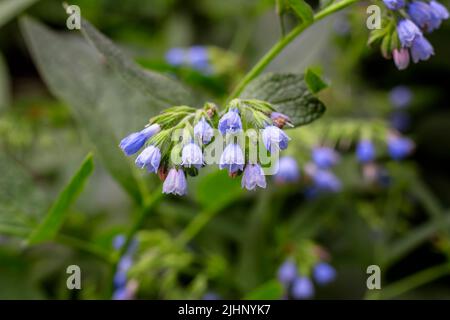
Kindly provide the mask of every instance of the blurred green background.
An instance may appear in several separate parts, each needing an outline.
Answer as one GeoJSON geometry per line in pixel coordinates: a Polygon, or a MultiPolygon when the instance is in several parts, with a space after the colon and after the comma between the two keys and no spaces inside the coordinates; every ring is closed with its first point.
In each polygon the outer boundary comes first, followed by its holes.
{"type": "MultiPolygon", "coordinates": [[[[341,161],[334,171],[344,185],[340,192],[307,198],[307,178],[296,184],[279,186],[271,181],[266,189],[255,192],[242,191],[238,181],[215,169],[205,169],[197,178],[189,180],[189,195],[182,198],[159,196],[161,185],[158,179],[133,169],[117,147],[118,141],[128,133],[142,127],[160,109],[102,64],[98,54],[79,33],[65,29],[67,16],[60,1],[50,0],[31,1],[1,0],[0,5],[0,226],[0,299],[110,299],[114,289],[113,280],[119,253],[112,245],[115,235],[133,233],[139,244],[127,277],[138,284],[132,296],[142,299],[197,299],[212,293],[222,298],[256,298],[279,299],[286,295],[276,280],[278,267],[291,255],[296,255],[306,268],[317,259],[317,248],[326,252],[326,259],[337,271],[336,281],[326,286],[317,288],[315,298],[359,299],[366,298],[450,298],[450,220],[449,216],[450,182],[450,111],[449,107],[450,69],[449,23],[445,22],[429,38],[437,53],[428,61],[412,65],[405,71],[398,71],[392,62],[384,59],[377,48],[367,47],[366,3],[362,2],[317,23],[285,49],[267,68],[274,72],[304,72],[308,66],[318,70],[331,86],[319,94],[328,107],[325,116],[310,125],[287,131],[293,140],[287,153],[297,159],[304,177],[303,166],[310,160],[311,148],[324,140],[341,152],[341,161]],[[407,110],[411,123],[404,133],[416,143],[415,151],[406,161],[391,161],[385,151],[385,130],[395,109],[389,97],[391,90],[401,84],[412,91],[412,100],[407,110]],[[379,151],[377,162],[389,174],[389,186],[366,184],[361,166],[355,160],[354,146],[364,132],[371,133],[379,151]],[[26,41],[26,28],[17,18],[25,11],[28,16],[59,32],[26,41]],[[30,241],[30,237],[52,209],[59,212],[62,220],[42,240],[30,241]],[[368,292],[366,267],[373,264],[380,265],[382,273],[382,290],[368,292]],[[67,265],[78,264],[82,271],[82,290],[66,289],[67,265]],[[57,57],[43,61],[49,71],[39,68],[29,48],[34,46],[34,52],[47,49],[57,57]],[[55,202],[62,190],[78,189],[79,198],[70,198],[55,209],[55,202]],[[11,2],[23,2],[23,7],[6,14],[11,2]],[[133,188],[138,189],[141,196],[133,196],[133,188]],[[93,155],[79,168],[90,151],[93,155]],[[50,81],[42,75],[55,75],[50,81]]],[[[178,78],[219,105],[236,83],[282,35],[274,1],[266,0],[127,0],[73,0],[81,9],[81,14],[144,68],[152,69],[178,78]],[[173,47],[208,46],[215,55],[213,74],[203,74],[189,68],[173,69],[165,60],[165,53],[173,47]]],[[[289,14],[284,22],[289,29],[298,22],[289,14]]]]}

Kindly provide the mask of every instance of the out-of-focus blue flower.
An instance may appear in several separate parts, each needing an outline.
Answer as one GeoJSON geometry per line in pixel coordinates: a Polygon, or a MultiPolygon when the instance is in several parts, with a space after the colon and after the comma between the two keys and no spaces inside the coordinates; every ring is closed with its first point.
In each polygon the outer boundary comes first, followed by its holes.
{"type": "Polygon", "coordinates": [[[136,159],[135,164],[140,168],[144,168],[144,167],[149,171],[147,172],[152,172],[157,173],[160,163],[161,157],[161,153],[159,148],[152,145],[150,145],[142,151],[136,159]]]}
{"type": "Polygon", "coordinates": [[[115,300],[128,300],[128,292],[126,286],[126,282],[124,285],[119,288],[115,290],[114,290],[112,299],[115,300]]]}
{"type": "Polygon", "coordinates": [[[316,282],[320,285],[325,285],[333,281],[336,277],[336,270],[329,264],[324,262],[320,262],[314,266],[313,273],[314,278],[316,282]]]}
{"type": "Polygon", "coordinates": [[[430,27],[431,19],[431,9],[429,5],[424,2],[420,1],[414,1],[409,4],[408,9],[408,11],[407,9],[409,15],[414,23],[422,29],[425,30],[430,31],[431,25],[430,27]]]}
{"type": "Polygon", "coordinates": [[[331,171],[325,170],[317,170],[314,175],[313,177],[314,185],[320,193],[321,192],[338,192],[342,189],[342,185],[340,181],[331,171]]]}
{"type": "Polygon", "coordinates": [[[202,300],[221,300],[221,297],[217,294],[213,292],[208,292],[203,296],[202,300]]]}
{"type": "Polygon", "coordinates": [[[397,135],[390,135],[388,138],[388,152],[392,159],[397,160],[401,160],[405,158],[411,153],[414,148],[414,143],[409,139],[408,138],[397,135]]]}
{"type": "Polygon", "coordinates": [[[288,143],[290,139],[284,132],[284,131],[279,128],[278,127],[273,125],[269,125],[264,128],[262,132],[262,136],[263,142],[265,146],[268,151],[272,151],[272,148],[284,150],[288,147],[288,143]]]}
{"type": "Polygon", "coordinates": [[[226,135],[228,133],[235,133],[241,130],[242,130],[242,124],[241,119],[239,115],[239,111],[238,110],[233,108],[223,115],[219,121],[218,128],[222,135],[226,135]]]}
{"type": "Polygon", "coordinates": [[[188,59],[189,63],[194,69],[205,72],[209,72],[210,67],[209,62],[208,48],[201,46],[193,46],[188,49],[188,59]]]}
{"type": "Polygon", "coordinates": [[[185,174],[183,170],[181,169],[177,169],[173,168],[171,169],[170,169],[168,174],[163,184],[163,193],[168,194],[173,194],[181,196],[186,194],[187,192],[187,184],[185,174]]]}
{"type": "Polygon", "coordinates": [[[121,271],[117,271],[114,276],[113,282],[115,287],[118,288],[125,286],[127,281],[127,276],[126,272],[121,271]]]}
{"type": "Polygon", "coordinates": [[[362,140],[357,144],[356,151],[356,155],[359,162],[364,163],[370,162],[374,160],[375,156],[375,147],[372,141],[370,140],[364,139],[366,140],[362,140]]]}
{"type": "Polygon", "coordinates": [[[294,298],[297,299],[308,299],[313,297],[314,293],[314,287],[312,282],[308,277],[300,276],[294,280],[291,293],[294,298]]]}
{"type": "Polygon", "coordinates": [[[411,103],[413,95],[412,91],[408,88],[408,87],[400,85],[402,86],[397,86],[395,87],[391,90],[389,95],[390,101],[396,108],[404,108],[408,106],[411,103]]]}
{"type": "Polygon", "coordinates": [[[336,165],[339,161],[339,155],[333,148],[327,147],[315,147],[312,151],[312,158],[314,162],[319,168],[323,169],[327,169],[336,165]]]}
{"type": "Polygon", "coordinates": [[[132,258],[130,254],[125,254],[120,260],[118,264],[118,270],[125,272],[131,267],[133,262],[132,258]]]}
{"type": "Polygon", "coordinates": [[[401,48],[399,49],[395,48],[392,53],[393,59],[396,66],[398,70],[403,70],[407,68],[409,64],[410,60],[410,57],[409,52],[407,48],[401,48]]]}
{"type": "Polygon", "coordinates": [[[139,132],[135,132],[122,139],[119,146],[127,156],[134,154],[140,149],[141,149],[147,140],[154,135],[160,131],[160,127],[158,124],[154,124],[145,128],[139,132]]]}
{"type": "Polygon", "coordinates": [[[415,39],[422,36],[422,32],[420,30],[411,20],[407,19],[403,19],[398,22],[397,26],[397,30],[400,42],[401,42],[403,48],[404,47],[410,47],[415,39]]]}
{"type": "Polygon", "coordinates": [[[165,56],[167,63],[173,66],[179,66],[183,65],[186,61],[186,53],[184,49],[182,48],[170,48],[172,49],[168,50],[165,56]]]}
{"type": "Polygon", "coordinates": [[[275,181],[279,183],[286,183],[295,182],[299,180],[300,176],[300,171],[296,160],[292,157],[288,156],[284,156],[279,159],[278,166],[278,170],[275,175],[275,181]]]}
{"type": "Polygon", "coordinates": [[[198,138],[200,142],[204,144],[208,144],[211,140],[214,135],[214,133],[213,129],[206,120],[203,116],[200,121],[194,126],[194,136],[198,138]]]}
{"type": "Polygon", "coordinates": [[[189,167],[193,166],[197,168],[198,170],[203,164],[203,154],[201,148],[196,144],[192,142],[185,145],[182,150],[182,163],[185,167],[189,167]]]}
{"type": "Polygon", "coordinates": [[[221,156],[219,166],[221,170],[227,168],[230,173],[234,173],[239,170],[243,170],[245,164],[244,157],[242,150],[240,146],[234,143],[231,143],[226,146],[221,156]]]}
{"type": "Polygon", "coordinates": [[[405,1],[403,0],[383,0],[384,4],[391,10],[397,10],[402,9],[405,5],[405,1]]]}
{"type": "Polygon", "coordinates": [[[410,115],[407,112],[400,110],[393,112],[390,117],[390,120],[391,126],[401,132],[405,131],[409,128],[411,121],[410,115]]]}
{"type": "Polygon", "coordinates": [[[115,236],[113,240],[113,248],[116,250],[120,250],[123,246],[125,244],[126,240],[125,236],[121,234],[120,234],[116,236],[115,236]]]}
{"type": "Polygon", "coordinates": [[[277,277],[278,275],[278,279],[283,285],[287,286],[296,278],[297,274],[297,267],[293,260],[289,259],[290,260],[287,260],[279,267],[277,277]]]}
{"type": "Polygon", "coordinates": [[[434,56],[434,50],[432,46],[426,38],[422,36],[423,37],[417,37],[413,42],[411,48],[411,54],[413,62],[416,63],[422,60],[424,61],[429,59],[433,54],[434,56]]]}
{"type": "Polygon", "coordinates": [[[252,190],[256,188],[257,185],[261,188],[266,188],[266,179],[263,171],[260,165],[258,164],[247,164],[244,171],[241,183],[242,188],[246,188],[248,190],[252,190]]]}

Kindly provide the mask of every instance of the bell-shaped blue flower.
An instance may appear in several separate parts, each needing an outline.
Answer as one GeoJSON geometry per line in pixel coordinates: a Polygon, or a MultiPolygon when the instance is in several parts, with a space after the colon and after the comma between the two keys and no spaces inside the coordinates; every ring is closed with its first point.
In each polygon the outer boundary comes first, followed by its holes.
{"type": "Polygon", "coordinates": [[[414,143],[409,139],[408,138],[396,135],[392,135],[388,137],[388,152],[392,159],[397,160],[401,160],[405,158],[411,153],[414,148],[414,143]]]}
{"type": "Polygon", "coordinates": [[[316,282],[320,285],[325,285],[333,281],[336,277],[336,270],[329,264],[324,262],[320,262],[314,266],[313,272],[313,276],[316,282]]]}
{"type": "Polygon", "coordinates": [[[171,169],[170,169],[168,174],[163,184],[163,193],[168,194],[173,194],[181,196],[186,194],[187,192],[187,184],[185,174],[183,170],[181,169],[177,169],[173,168],[171,169]]]}
{"type": "Polygon", "coordinates": [[[159,148],[152,145],[150,145],[143,150],[136,159],[135,164],[140,168],[144,168],[144,167],[149,171],[147,172],[152,172],[157,173],[160,163],[161,157],[161,153],[159,148]]]}
{"type": "Polygon", "coordinates": [[[420,61],[420,60],[424,60],[424,61],[429,59],[431,55],[434,55],[434,50],[432,46],[429,42],[425,37],[421,36],[422,37],[417,37],[413,42],[411,48],[411,54],[413,62],[416,63],[420,61]]]}
{"type": "Polygon", "coordinates": [[[121,140],[119,146],[127,156],[134,154],[142,148],[148,139],[160,131],[160,127],[158,124],[154,124],[149,126],[138,132],[133,133],[121,140]]]}
{"type": "Polygon", "coordinates": [[[429,4],[431,11],[432,19],[436,21],[439,21],[437,25],[438,28],[440,24],[443,20],[445,20],[449,18],[449,13],[445,6],[444,6],[440,3],[438,1],[432,0],[429,4]]]}
{"type": "Polygon", "coordinates": [[[405,0],[383,0],[384,4],[391,10],[397,10],[402,9],[405,5],[405,0]]]}
{"type": "Polygon", "coordinates": [[[167,63],[173,66],[180,66],[184,64],[186,59],[186,54],[184,49],[182,48],[170,48],[172,49],[168,50],[165,56],[165,59],[167,63]]]}
{"type": "Polygon", "coordinates": [[[370,162],[374,160],[375,156],[375,147],[372,141],[370,140],[364,139],[366,140],[362,140],[357,144],[356,149],[356,155],[359,162],[364,163],[370,162]]]}
{"type": "Polygon", "coordinates": [[[228,133],[235,133],[241,130],[242,130],[242,124],[238,109],[233,108],[223,115],[219,121],[218,128],[222,135],[226,135],[228,133]]]}
{"type": "Polygon", "coordinates": [[[288,156],[284,156],[279,159],[278,166],[278,170],[275,175],[275,181],[278,183],[290,183],[298,181],[300,177],[300,171],[296,160],[292,157],[288,156]]]}
{"type": "Polygon", "coordinates": [[[199,71],[205,72],[209,72],[210,70],[209,59],[208,51],[206,47],[202,46],[193,46],[188,49],[188,55],[187,53],[188,59],[189,65],[190,65],[195,69],[199,71]]]}
{"type": "Polygon", "coordinates": [[[318,191],[323,192],[338,192],[342,189],[342,185],[340,181],[331,171],[325,170],[317,170],[314,174],[313,178],[314,184],[318,191]]]}
{"type": "Polygon", "coordinates": [[[211,140],[214,135],[214,133],[213,129],[206,120],[203,116],[200,121],[194,126],[194,135],[200,142],[204,144],[208,144],[211,140]]]}
{"type": "Polygon", "coordinates": [[[256,188],[256,186],[258,186],[262,188],[266,188],[266,179],[263,170],[259,164],[247,164],[244,171],[241,183],[242,187],[242,188],[246,188],[248,190],[252,190],[256,188]]]}
{"type": "Polygon", "coordinates": [[[314,287],[312,282],[308,277],[300,276],[294,280],[291,291],[292,296],[296,299],[309,299],[313,297],[314,295],[314,287]]]}
{"type": "Polygon", "coordinates": [[[410,47],[415,39],[422,36],[422,32],[420,30],[411,20],[407,19],[403,19],[398,22],[397,26],[397,30],[400,42],[401,42],[403,48],[404,47],[410,47]]]}
{"type": "Polygon", "coordinates": [[[287,260],[279,267],[277,276],[280,283],[281,283],[286,286],[287,286],[296,278],[297,274],[297,267],[293,260],[289,259],[290,260],[287,260]]]}
{"type": "Polygon", "coordinates": [[[414,23],[422,29],[425,30],[430,31],[431,13],[431,9],[429,5],[424,2],[420,1],[414,1],[409,4],[408,9],[408,13],[414,23]]]}
{"type": "Polygon", "coordinates": [[[203,164],[203,154],[201,148],[196,144],[192,142],[185,145],[182,150],[182,162],[181,164],[186,167],[190,167],[193,166],[197,168],[198,170],[203,164]]]}
{"type": "Polygon", "coordinates": [[[245,162],[244,157],[242,150],[240,146],[234,143],[231,143],[226,146],[220,158],[219,165],[220,169],[227,168],[230,173],[234,173],[239,170],[243,170],[245,162]]]}
{"type": "Polygon", "coordinates": [[[312,151],[312,158],[314,162],[319,168],[326,169],[334,166],[338,163],[340,159],[339,155],[333,148],[327,147],[315,147],[312,151]]]}
{"type": "Polygon", "coordinates": [[[272,148],[284,150],[288,147],[288,143],[290,139],[285,133],[285,132],[276,126],[272,125],[269,125],[264,128],[262,132],[262,136],[263,142],[267,150],[271,152],[272,148]]]}

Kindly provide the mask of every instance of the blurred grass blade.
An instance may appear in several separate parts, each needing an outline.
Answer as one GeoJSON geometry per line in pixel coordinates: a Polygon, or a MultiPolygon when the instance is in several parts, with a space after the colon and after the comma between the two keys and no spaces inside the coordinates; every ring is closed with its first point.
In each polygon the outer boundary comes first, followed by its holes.
{"type": "Polygon", "coordinates": [[[2,54],[0,52],[0,111],[4,110],[4,109],[10,105],[10,83],[8,71],[7,67],[6,62],[2,54]]]}
{"type": "Polygon", "coordinates": [[[146,124],[149,117],[160,111],[163,106],[154,100],[147,98],[135,89],[127,85],[119,75],[113,72],[104,62],[102,58],[93,48],[74,33],[70,34],[59,34],[50,30],[45,26],[30,18],[22,18],[20,22],[22,31],[29,49],[37,67],[51,92],[58,98],[68,104],[77,122],[98,152],[98,156],[104,166],[124,189],[128,192],[137,203],[141,203],[140,180],[136,177],[133,164],[126,158],[118,147],[119,141],[131,131],[136,131],[140,129],[146,124]]]}
{"type": "Polygon", "coordinates": [[[140,68],[137,64],[124,55],[116,45],[101,33],[87,21],[83,19],[82,24],[82,31],[84,36],[91,41],[98,51],[103,54],[107,62],[120,74],[126,79],[129,84],[139,89],[144,93],[149,95],[153,98],[158,100],[167,106],[188,105],[195,107],[195,102],[190,92],[180,84],[174,80],[158,73],[140,68]]]}
{"type": "Polygon", "coordinates": [[[0,0],[0,27],[1,27],[7,23],[21,12],[39,0],[0,0]]]}
{"type": "Polygon", "coordinates": [[[249,300],[274,300],[281,299],[284,291],[284,289],[282,285],[279,281],[275,280],[273,280],[264,284],[248,294],[244,299],[249,300]]]}
{"type": "Polygon", "coordinates": [[[51,240],[57,233],[63,223],[66,216],[67,210],[71,204],[75,201],[80,193],[83,189],[87,180],[92,173],[94,168],[92,154],[89,154],[85,159],[78,170],[64,189],[60,194],[48,212],[42,223],[32,232],[28,240],[28,244],[34,244],[49,240],[51,240]]]}

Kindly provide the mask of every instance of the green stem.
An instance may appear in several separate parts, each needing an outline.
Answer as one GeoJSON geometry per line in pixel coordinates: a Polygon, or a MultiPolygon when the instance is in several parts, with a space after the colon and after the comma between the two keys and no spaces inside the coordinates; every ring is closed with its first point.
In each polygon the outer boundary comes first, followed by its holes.
{"type": "Polygon", "coordinates": [[[314,16],[314,20],[311,24],[307,24],[303,23],[297,26],[284,37],[279,40],[259,61],[245,76],[236,87],[229,97],[228,101],[238,97],[249,83],[262,72],[269,63],[289,44],[298,36],[311,25],[327,16],[344,8],[360,0],[343,0],[325,8],[314,16]]]}

